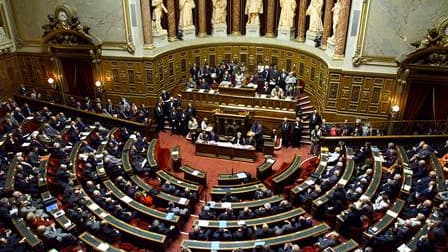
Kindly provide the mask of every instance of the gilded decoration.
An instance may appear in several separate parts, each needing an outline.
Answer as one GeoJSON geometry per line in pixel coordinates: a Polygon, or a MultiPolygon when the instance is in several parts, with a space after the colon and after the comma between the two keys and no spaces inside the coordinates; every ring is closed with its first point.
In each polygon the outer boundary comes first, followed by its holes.
{"type": "Polygon", "coordinates": [[[397,59],[397,61],[401,66],[402,68],[411,64],[416,66],[420,65],[424,65],[434,67],[448,67],[448,17],[440,19],[437,27],[435,27],[428,29],[427,33],[421,40],[415,41],[410,44],[417,48],[416,49],[404,55],[397,59]]]}
{"type": "Polygon", "coordinates": [[[43,39],[44,43],[54,46],[68,47],[83,45],[92,46],[96,48],[100,46],[103,43],[100,40],[89,34],[90,27],[82,25],[77,15],[76,10],[67,5],[57,6],[54,14],[48,14],[48,23],[42,26],[43,31],[44,29],[43,39]]]}

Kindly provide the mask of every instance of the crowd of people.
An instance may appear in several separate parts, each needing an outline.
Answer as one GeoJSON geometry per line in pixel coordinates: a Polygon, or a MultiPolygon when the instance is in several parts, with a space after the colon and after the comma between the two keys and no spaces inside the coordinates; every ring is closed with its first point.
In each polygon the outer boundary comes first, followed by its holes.
{"type": "MultiPolygon", "coordinates": [[[[5,217],[1,224],[4,228],[0,234],[2,248],[27,249],[24,243],[7,219],[22,217],[35,233],[47,241],[76,246],[80,244],[77,237],[57,226],[52,218],[45,210],[44,204],[39,198],[38,177],[42,171],[39,167],[44,159],[57,160],[53,173],[49,173],[55,186],[59,187],[62,193],[61,201],[66,207],[67,216],[84,229],[100,235],[106,241],[112,243],[120,239],[122,233],[99,219],[86,208],[86,196],[83,191],[96,203],[118,218],[126,222],[136,219],[139,214],[125,206],[102,185],[98,184],[97,164],[99,154],[107,174],[111,174],[119,188],[129,196],[150,207],[154,207],[153,195],[140,190],[129,178],[123,170],[121,156],[124,143],[128,138],[134,138],[135,142],[130,151],[130,161],[137,174],[148,176],[154,173],[143,158],[149,141],[138,132],[130,132],[125,127],[118,130],[116,134],[108,134],[109,130],[98,123],[88,123],[78,117],[68,116],[61,112],[53,112],[45,107],[37,111],[26,104],[20,105],[11,99],[1,105],[3,119],[0,130],[3,136],[0,151],[0,183],[4,189],[6,177],[12,159],[16,159],[14,187],[13,193],[1,190],[0,214],[5,217]],[[76,142],[81,142],[79,153],[81,165],[80,174],[73,174],[68,157],[76,142]],[[81,189],[73,183],[73,178],[78,176],[83,182],[81,189]],[[103,141],[107,142],[103,152],[97,153],[98,147],[103,141]],[[92,130],[86,137],[84,132],[92,130]]],[[[446,245],[446,240],[448,204],[444,201],[436,204],[434,200],[438,194],[438,178],[430,159],[432,153],[438,156],[446,174],[448,167],[448,140],[445,145],[435,146],[422,142],[408,149],[409,164],[403,164],[395,144],[391,143],[380,150],[382,157],[382,175],[378,188],[372,198],[364,195],[373,177],[373,153],[371,144],[367,143],[355,152],[353,156],[347,154],[347,148],[342,141],[329,156],[325,170],[306,191],[298,196],[298,203],[305,206],[328,190],[334,188],[328,196],[329,200],[324,209],[324,216],[339,216],[343,221],[338,233],[332,232],[319,238],[315,245],[322,249],[337,244],[341,234],[349,236],[355,230],[365,229],[384,215],[398,197],[403,180],[403,169],[411,170],[412,184],[410,192],[404,199],[406,203],[395,222],[386,230],[369,241],[367,247],[396,246],[403,241],[407,241],[426,223],[429,232],[418,240],[418,249],[431,251],[446,245]],[[346,168],[346,162],[350,157],[355,163],[354,174],[345,186],[337,184],[346,168]]],[[[222,228],[214,230],[196,226],[190,234],[193,239],[217,241],[222,240],[258,239],[293,232],[313,225],[312,218],[303,216],[272,225],[264,225],[257,227],[242,226],[234,230],[222,228]]],[[[189,119],[182,125],[163,114],[163,125],[168,120],[173,133],[183,134],[196,140],[213,141],[218,138],[211,132],[206,117],[198,124],[194,107],[190,103],[185,110],[181,109],[181,96],[171,98],[167,92],[162,92],[160,101],[156,107],[155,116],[158,108],[169,115],[174,110],[189,119]]],[[[272,215],[292,208],[291,203],[282,201],[279,205],[267,204],[257,209],[246,208],[236,212],[231,208],[219,213],[205,205],[198,218],[212,220],[241,220],[272,215]]],[[[315,111],[306,118],[311,129],[312,153],[319,155],[320,143],[312,138],[333,134],[366,135],[373,134],[370,128],[359,121],[338,131],[336,125],[329,128],[319,114],[315,111]]],[[[111,116],[126,119],[139,119],[149,123],[151,116],[150,110],[142,106],[131,109],[134,105],[124,100],[111,116]],[[146,109],[147,113],[139,116],[146,109]]],[[[286,119],[279,126],[280,137],[284,146],[298,146],[296,126],[304,123],[304,119],[297,111],[297,119],[293,124],[286,119]]],[[[158,190],[195,201],[200,197],[193,192],[174,186],[169,182],[154,178],[150,183],[158,190]]],[[[256,133],[262,131],[262,125],[258,122],[250,127],[249,141],[241,131],[236,131],[232,143],[237,144],[258,143],[256,133]]],[[[178,234],[178,229],[156,219],[152,219],[147,226],[148,230],[174,237],[178,234]]],[[[86,99],[85,103],[77,101],[75,105],[82,109],[100,113],[103,106],[100,101],[86,99]]],[[[163,210],[182,216],[188,216],[190,209],[181,207],[169,201],[163,210]]],[[[301,251],[297,244],[286,244],[277,251],[301,251]]],[[[259,199],[272,196],[272,192],[260,190],[254,198],[259,199]]],[[[228,202],[241,200],[231,195],[226,195],[228,202]]]]}
{"type": "Polygon", "coordinates": [[[268,96],[280,99],[287,97],[295,98],[300,94],[296,76],[294,72],[288,72],[284,69],[279,70],[276,64],[268,65],[264,65],[260,62],[253,74],[249,73],[247,68],[244,63],[239,64],[237,61],[223,61],[217,66],[211,66],[207,63],[205,63],[202,69],[195,63],[190,70],[191,77],[187,84],[187,88],[196,89],[202,89],[207,90],[212,89],[216,90],[220,86],[241,88],[239,87],[256,87],[256,95],[268,95],[268,96]]]}

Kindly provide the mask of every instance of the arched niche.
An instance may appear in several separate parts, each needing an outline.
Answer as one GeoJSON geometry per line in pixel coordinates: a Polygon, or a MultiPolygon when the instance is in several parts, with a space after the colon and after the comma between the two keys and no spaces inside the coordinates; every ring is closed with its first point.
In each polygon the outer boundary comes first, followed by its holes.
{"type": "Polygon", "coordinates": [[[90,27],[82,25],[77,15],[77,11],[71,6],[65,4],[56,7],[54,13],[48,15],[48,24],[42,26],[44,32],[42,36],[43,44],[47,47],[50,54],[54,70],[52,76],[48,76],[50,87],[55,89],[59,95],[59,99],[66,100],[66,95],[75,96],[86,96],[95,97],[103,95],[101,59],[101,51],[102,41],[89,33],[90,27]]]}

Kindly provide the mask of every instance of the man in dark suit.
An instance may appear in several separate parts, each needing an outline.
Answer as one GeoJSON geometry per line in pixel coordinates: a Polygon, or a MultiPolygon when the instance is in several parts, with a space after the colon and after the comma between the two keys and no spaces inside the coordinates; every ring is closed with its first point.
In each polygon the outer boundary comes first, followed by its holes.
{"type": "Polygon", "coordinates": [[[165,117],[164,112],[163,103],[161,101],[156,105],[155,109],[155,113],[157,121],[157,129],[159,130],[163,130],[164,126],[165,117]]]}
{"type": "Polygon", "coordinates": [[[255,146],[256,146],[257,151],[261,151],[263,148],[263,141],[264,143],[263,136],[263,127],[261,123],[257,121],[254,121],[250,130],[254,133],[254,136],[256,144],[255,146]]]}
{"type": "Polygon", "coordinates": [[[235,137],[234,138],[232,142],[234,144],[241,145],[245,145],[246,143],[246,141],[242,135],[242,133],[241,132],[237,132],[237,136],[235,137]]]}
{"type": "Polygon", "coordinates": [[[282,135],[282,145],[286,147],[290,146],[289,145],[290,135],[290,129],[291,129],[289,121],[288,123],[288,118],[284,117],[283,121],[280,126],[282,135]]]}
{"type": "Polygon", "coordinates": [[[309,116],[308,118],[310,127],[310,129],[314,129],[316,125],[321,125],[322,123],[322,119],[320,115],[318,114],[317,110],[314,110],[309,116]]]}

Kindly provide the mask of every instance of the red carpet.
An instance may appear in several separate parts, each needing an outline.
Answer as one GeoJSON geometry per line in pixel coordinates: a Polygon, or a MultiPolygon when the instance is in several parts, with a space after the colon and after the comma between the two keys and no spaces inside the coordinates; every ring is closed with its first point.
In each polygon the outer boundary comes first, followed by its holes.
{"type": "MultiPolygon", "coordinates": [[[[173,173],[180,177],[184,177],[182,172],[178,173],[172,171],[172,164],[170,155],[170,151],[175,145],[179,145],[182,159],[182,164],[187,165],[199,170],[205,171],[207,174],[207,184],[209,188],[212,186],[217,184],[217,175],[225,173],[230,173],[247,172],[251,173],[254,178],[256,177],[256,167],[265,161],[262,153],[257,153],[257,159],[255,163],[237,161],[214,158],[204,157],[195,155],[195,149],[193,144],[185,139],[185,137],[178,135],[171,135],[171,131],[159,132],[159,141],[160,147],[158,156],[160,168],[164,169],[168,168],[173,173]]],[[[310,149],[308,145],[304,145],[301,149],[297,148],[287,147],[275,152],[274,155],[277,160],[274,166],[274,171],[280,170],[283,164],[289,165],[296,154],[301,155],[303,161],[307,160],[310,155],[308,155],[310,149]]],[[[207,194],[206,199],[210,199],[207,194]]]]}

